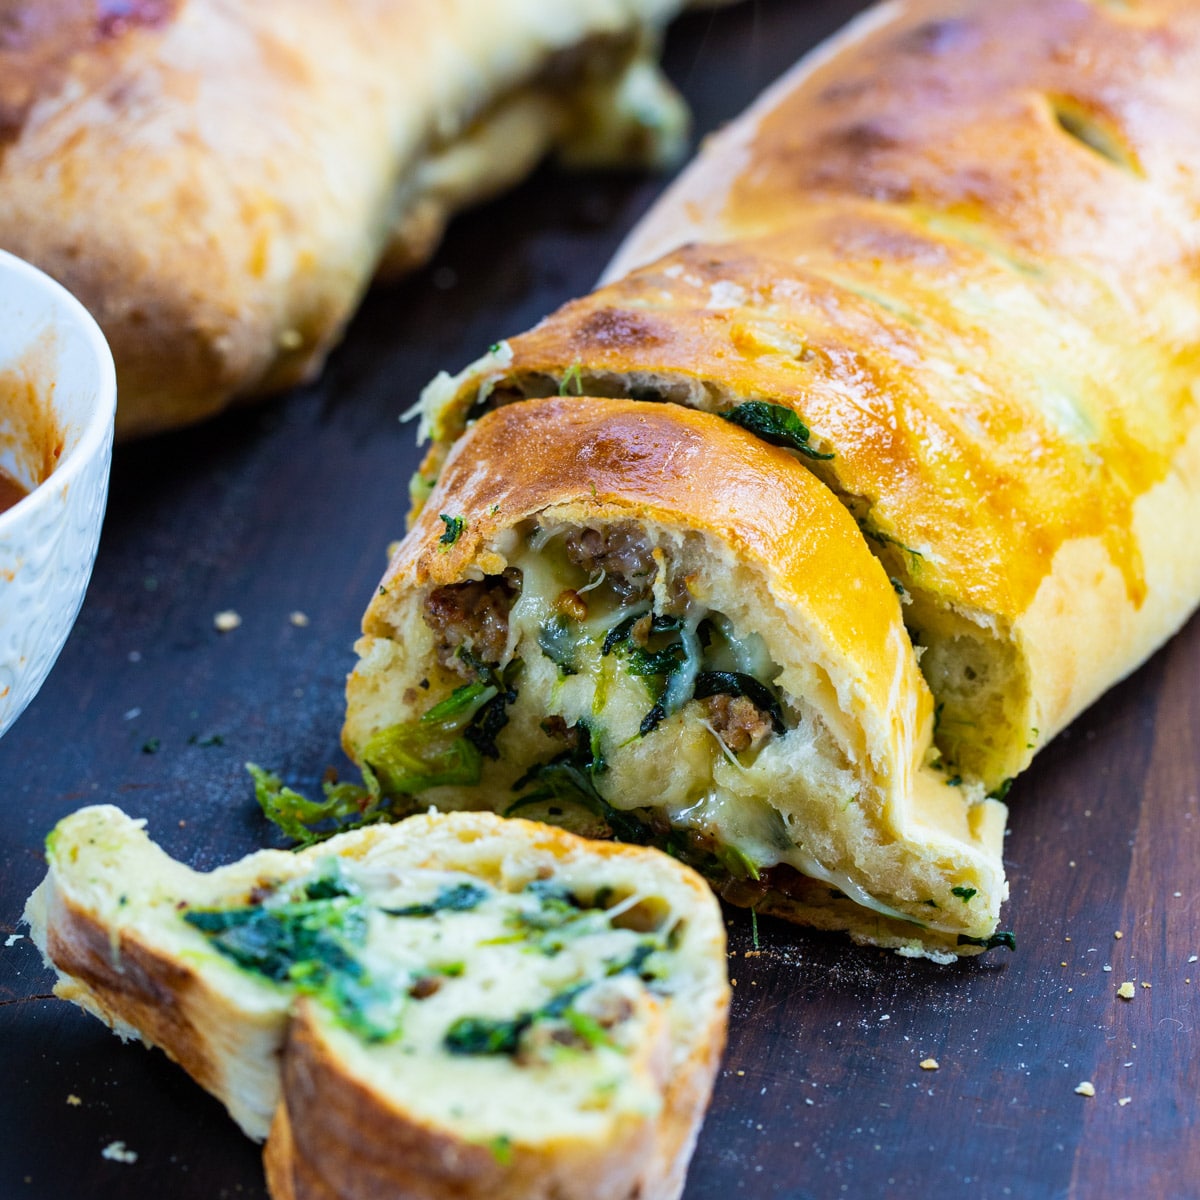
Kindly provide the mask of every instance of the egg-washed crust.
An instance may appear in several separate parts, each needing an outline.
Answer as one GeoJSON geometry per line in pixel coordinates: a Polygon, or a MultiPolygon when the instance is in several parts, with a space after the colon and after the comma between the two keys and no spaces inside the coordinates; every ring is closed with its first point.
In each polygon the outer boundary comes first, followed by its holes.
{"type": "Polygon", "coordinates": [[[724,971],[725,937],[719,909],[703,881],[683,865],[652,849],[586,841],[559,829],[484,813],[417,816],[400,825],[370,827],[294,854],[267,850],[203,877],[166,857],[120,809],[102,806],[68,817],[56,835],[63,861],[51,846],[49,873],[26,907],[34,941],[60,976],[55,994],[82,1005],[120,1033],[157,1045],[227,1106],[249,1135],[262,1139],[274,1114],[265,1160],[274,1199],[379,1196],[378,1182],[406,1189],[386,1193],[428,1197],[577,1196],[589,1200],[628,1195],[639,1182],[646,1200],[673,1200],[679,1193],[724,1046],[729,990],[724,971]],[[235,896],[259,878],[302,879],[329,858],[359,859],[385,852],[396,867],[465,870],[493,883],[512,867],[580,883],[619,877],[664,898],[687,917],[686,952],[698,973],[696,989],[681,1001],[689,1012],[655,1025],[663,1045],[662,1107],[642,1120],[623,1118],[620,1137],[606,1143],[547,1138],[544,1145],[513,1144],[510,1155],[469,1141],[354,1077],[335,1055],[318,1005],[290,997],[234,968],[236,979],[248,978],[253,1004],[214,976],[213,966],[170,955],[118,922],[120,879],[100,876],[68,826],[90,821],[111,846],[129,845],[182,892],[203,879],[205,902],[218,903],[226,885],[235,896]],[[96,895],[104,895],[111,919],[97,911],[96,895]],[[624,1191],[605,1186],[613,1179],[629,1183],[624,1191]],[[299,1152],[291,1135],[293,1125],[302,1132],[299,1152]]]}
{"type": "Polygon", "coordinates": [[[441,474],[438,489],[397,552],[364,615],[363,634],[385,636],[392,632],[401,590],[458,582],[471,565],[490,572],[487,548],[505,531],[553,506],[572,504],[581,520],[615,515],[671,523],[716,537],[750,567],[767,576],[781,603],[796,602],[821,629],[831,659],[860,663],[865,677],[864,705],[886,713],[894,696],[904,697],[889,715],[897,724],[897,740],[912,745],[931,715],[931,701],[912,658],[896,594],[880,565],[867,550],[854,523],[820,483],[785,452],[708,413],[626,400],[553,398],[499,409],[475,426],[469,447],[456,451],[441,474]],[[466,516],[461,535],[449,547],[441,542],[441,513],[466,516]]]}
{"type": "Polygon", "coordinates": [[[815,659],[846,698],[858,739],[857,760],[881,798],[877,819],[884,842],[897,845],[932,837],[931,861],[958,855],[978,873],[979,902],[969,911],[971,942],[864,909],[827,885],[797,877],[788,894],[750,897],[733,883],[721,890],[728,899],[820,928],[847,931],[858,941],[938,959],[977,953],[996,926],[999,905],[1007,893],[1000,859],[1005,807],[992,799],[972,808],[939,774],[922,765],[931,737],[932,703],[904,628],[897,594],[849,515],[822,484],[788,454],[717,416],[676,406],[615,399],[550,398],[506,406],[484,416],[452,450],[432,495],[394,556],[364,615],[359,663],[348,682],[343,747],[358,762],[370,737],[399,720],[424,666],[405,660],[414,678],[390,674],[395,660],[379,647],[420,645],[410,626],[422,595],[434,588],[504,571],[519,527],[533,519],[582,526],[618,521],[699,534],[726,553],[739,569],[764,580],[775,610],[761,615],[767,637],[774,622],[811,630],[815,659]],[[448,545],[446,521],[462,517],[448,545]]]}
{"type": "Polygon", "coordinates": [[[554,392],[654,396],[720,411],[756,399],[790,407],[811,430],[811,447],[834,457],[806,463],[847,503],[889,568],[916,596],[971,618],[1016,648],[1031,685],[1002,773],[1013,775],[1049,737],[1178,628],[1200,596],[1200,396],[1197,391],[1200,289],[1194,257],[1200,178],[1200,10],[1177,0],[1124,5],[1074,0],[916,0],[881,5],[779,82],[744,116],[716,136],[617,256],[615,281],[559,311],[433,400],[434,438],[456,437],[471,406],[554,392]]]}
{"type": "Polygon", "coordinates": [[[237,399],[288,386],[315,374],[382,260],[387,271],[411,268],[429,258],[451,213],[514,182],[555,146],[588,159],[651,161],[667,144],[682,145],[683,105],[650,63],[659,28],[682,7],[682,0],[563,0],[550,15],[534,0],[320,0],[316,2],[201,0],[10,0],[0,41],[0,242],[64,282],[96,316],[113,349],[119,377],[118,435],[144,434],[199,420],[237,399]],[[658,132],[643,126],[618,94],[628,70],[671,118],[658,132]]]}

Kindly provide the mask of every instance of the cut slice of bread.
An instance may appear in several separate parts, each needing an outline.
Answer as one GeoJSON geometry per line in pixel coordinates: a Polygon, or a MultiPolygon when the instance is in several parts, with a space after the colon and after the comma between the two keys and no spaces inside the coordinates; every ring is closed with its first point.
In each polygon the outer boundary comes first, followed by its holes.
{"type": "Polygon", "coordinates": [[[728,997],[720,910],[700,877],[667,856],[646,848],[596,844],[547,826],[485,814],[427,814],[393,826],[371,826],[298,853],[267,850],[204,875],[169,858],[132,818],[110,805],[82,809],[60,823],[47,840],[48,874],[25,908],[34,939],[60,978],[55,992],[94,1013],[120,1033],[159,1046],[223,1102],[249,1136],[268,1139],[265,1157],[271,1194],[277,1198],[446,1197],[670,1198],[678,1196],[724,1042],[728,997]]]}

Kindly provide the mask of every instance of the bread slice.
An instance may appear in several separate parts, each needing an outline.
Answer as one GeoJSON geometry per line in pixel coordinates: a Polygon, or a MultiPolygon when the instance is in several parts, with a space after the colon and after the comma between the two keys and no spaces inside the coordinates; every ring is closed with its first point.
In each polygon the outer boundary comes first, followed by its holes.
{"type": "Polygon", "coordinates": [[[382,811],[403,812],[416,805],[500,810],[569,824],[588,833],[660,845],[694,863],[730,901],[851,934],[862,941],[943,959],[977,951],[993,937],[1006,890],[1000,853],[1005,808],[938,766],[931,747],[934,707],[903,624],[900,599],[850,517],[821,483],[785,453],[719,417],[674,406],[619,400],[560,398],[510,405],[486,416],[456,448],[429,503],[391,563],[365,614],[359,663],[349,681],[344,744],[379,792],[382,811]]]}
{"type": "Polygon", "coordinates": [[[1200,309],[1194,262],[1200,207],[1200,27],[1188,0],[1054,4],[1039,0],[895,0],[873,7],[835,40],[803,61],[713,139],[627,242],[601,288],[497,347],[458,378],[441,377],[427,390],[426,427],[438,443],[420,485],[425,487],[448,443],[487,408],[525,397],[618,395],[676,403],[726,415],[791,450],[837,494],[906,598],[904,611],[939,709],[936,743],[959,772],[1000,793],[1055,733],[1177,630],[1200,598],[1200,408],[1194,398],[1200,309]]]}
{"type": "Polygon", "coordinates": [[[25,908],[34,939],[60,978],[55,991],[100,1017],[120,1034],[159,1046],[223,1103],[248,1135],[268,1139],[265,1159],[272,1196],[282,1198],[455,1197],[672,1198],[678,1196],[724,1043],[728,998],[720,911],[701,878],[666,856],[644,848],[593,844],[549,826],[485,814],[425,814],[398,825],[368,827],[298,853],[267,850],[204,875],[170,859],[134,820],[112,806],[95,806],[64,818],[47,839],[48,874],[25,908]]]}

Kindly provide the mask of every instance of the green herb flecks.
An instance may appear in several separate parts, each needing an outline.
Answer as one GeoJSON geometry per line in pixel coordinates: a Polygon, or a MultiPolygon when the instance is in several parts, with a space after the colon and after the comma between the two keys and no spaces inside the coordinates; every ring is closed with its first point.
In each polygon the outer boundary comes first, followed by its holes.
{"type": "Polygon", "coordinates": [[[988,794],[988,798],[1002,801],[1005,799],[1011,788],[1014,782],[1014,778],[1010,777],[1002,781],[998,787],[988,794]]]}
{"type": "Polygon", "coordinates": [[[951,893],[957,897],[965,903],[969,902],[972,898],[978,894],[978,890],[974,888],[965,886],[956,886],[951,889],[951,893]]]}
{"type": "Polygon", "coordinates": [[[502,1134],[490,1139],[486,1144],[497,1164],[502,1167],[509,1167],[513,1160],[513,1142],[507,1135],[502,1134]]]}
{"type": "Polygon", "coordinates": [[[739,405],[721,415],[727,420],[747,430],[770,444],[794,450],[813,460],[828,460],[835,457],[833,453],[825,453],[818,451],[809,445],[810,431],[790,408],[762,401],[751,401],[739,405]]]}
{"type": "Polygon", "coordinates": [[[466,519],[462,516],[452,516],[441,512],[438,516],[445,526],[445,530],[438,540],[440,545],[450,547],[458,541],[466,527],[466,519]]]}
{"type": "Polygon", "coordinates": [[[916,571],[924,559],[923,553],[905,544],[895,537],[878,529],[866,519],[858,519],[859,527],[864,536],[880,545],[887,546],[893,546],[908,555],[911,560],[909,566],[911,571],[916,571]]]}
{"type": "Polygon", "coordinates": [[[441,912],[461,912],[475,910],[490,894],[489,889],[473,882],[465,881],[443,889],[432,901],[409,905],[398,908],[386,908],[381,910],[389,915],[397,917],[429,917],[441,912]]]}

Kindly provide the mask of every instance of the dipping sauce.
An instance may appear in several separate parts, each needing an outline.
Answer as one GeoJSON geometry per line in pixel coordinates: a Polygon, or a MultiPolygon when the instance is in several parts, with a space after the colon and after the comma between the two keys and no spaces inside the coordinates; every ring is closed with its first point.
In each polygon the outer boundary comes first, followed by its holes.
{"type": "MultiPolygon", "coordinates": [[[[33,344],[18,362],[0,370],[0,464],[0,513],[7,511],[48,478],[57,467],[64,448],[64,435],[58,427],[51,401],[55,385],[53,381],[46,382],[50,349],[40,341],[33,344]]],[[[5,0],[0,0],[0,29],[2,25],[5,0]]]]}
{"type": "Polygon", "coordinates": [[[27,495],[27,489],[5,472],[0,471],[0,512],[4,512],[13,506],[27,495]]]}

